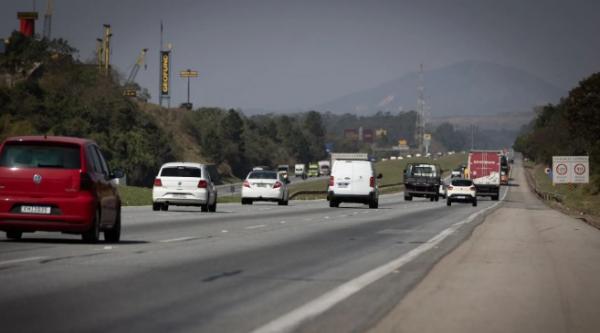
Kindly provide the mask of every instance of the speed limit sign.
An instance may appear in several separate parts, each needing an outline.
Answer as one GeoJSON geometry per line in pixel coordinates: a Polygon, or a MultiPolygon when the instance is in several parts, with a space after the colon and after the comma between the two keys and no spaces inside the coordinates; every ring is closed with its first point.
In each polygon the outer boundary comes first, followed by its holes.
{"type": "Polygon", "coordinates": [[[579,163],[574,166],[574,171],[576,175],[581,175],[585,174],[585,173],[587,169],[584,164],[579,163]]]}
{"type": "Polygon", "coordinates": [[[553,156],[552,175],[553,184],[568,184],[589,183],[589,156],[553,156]]]}

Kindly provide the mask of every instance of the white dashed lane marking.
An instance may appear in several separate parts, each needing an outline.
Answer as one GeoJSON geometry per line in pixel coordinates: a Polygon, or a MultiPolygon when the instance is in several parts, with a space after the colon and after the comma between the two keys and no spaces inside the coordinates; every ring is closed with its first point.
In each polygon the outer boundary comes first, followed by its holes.
{"type": "Polygon", "coordinates": [[[197,239],[197,237],[182,237],[178,238],[175,238],[171,239],[161,240],[158,242],[164,243],[177,242],[190,240],[197,239]]]}
{"type": "Polygon", "coordinates": [[[251,226],[244,228],[249,230],[263,228],[267,226],[265,225],[253,225],[255,226],[251,226]]]}
{"type": "Polygon", "coordinates": [[[25,262],[34,261],[45,259],[48,257],[44,257],[40,256],[38,257],[29,257],[25,258],[8,260],[4,261],[0,261],[0,266],[7,265],[16,264],[25,262]]]}

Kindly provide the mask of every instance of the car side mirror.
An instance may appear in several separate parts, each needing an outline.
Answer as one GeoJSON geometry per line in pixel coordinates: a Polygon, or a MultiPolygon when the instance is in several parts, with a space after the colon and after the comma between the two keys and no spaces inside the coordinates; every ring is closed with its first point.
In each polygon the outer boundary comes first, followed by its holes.
{"type": "Polygon", "coordinates": [[[377,179],[379,179],[383,178],[383,176],[380,172],[377,176],[377,179]]]}
{"type": "Polygon", "coordinates": [[[110,179],[123,178],[124,176],[125,175],[123,170],[119,169],[114,169],[110,174],[110,179]]]}

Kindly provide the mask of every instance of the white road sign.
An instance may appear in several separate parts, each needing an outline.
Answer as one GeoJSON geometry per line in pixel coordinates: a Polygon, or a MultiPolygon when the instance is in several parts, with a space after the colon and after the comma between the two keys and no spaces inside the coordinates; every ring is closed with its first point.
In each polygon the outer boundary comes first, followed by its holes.
{"type": "Polygon", "coordinates": [[[589,183],[589,156],[553,156],[552,173],[554,184],[571,183],[589,183]]]}

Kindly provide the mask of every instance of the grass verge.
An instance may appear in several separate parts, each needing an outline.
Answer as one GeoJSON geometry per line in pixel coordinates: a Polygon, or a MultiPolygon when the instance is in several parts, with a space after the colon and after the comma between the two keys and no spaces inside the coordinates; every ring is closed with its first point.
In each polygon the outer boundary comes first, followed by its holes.
{"type": "Polygon", "coordinates": [[[130,186],[119,186],[118,190],[120,194],[123,206],[133,206],[152,205],[152,189],[150,188],[130,186]]]}
{"type": "Polygon", "coordinates": [[[531,174],[539,191],[556,194],[563,200],[559,203],[555,202],[551,204],[560,208],[570,214],[583,215],[590,215],[595,219],[600,219],[600,194],[595,186],[591,184],[559,184],[553,185],[551,178],[543,172],[547,166],[541,165],[537,165],[531,162],[524,162],[525,170],[531,174]]]}

